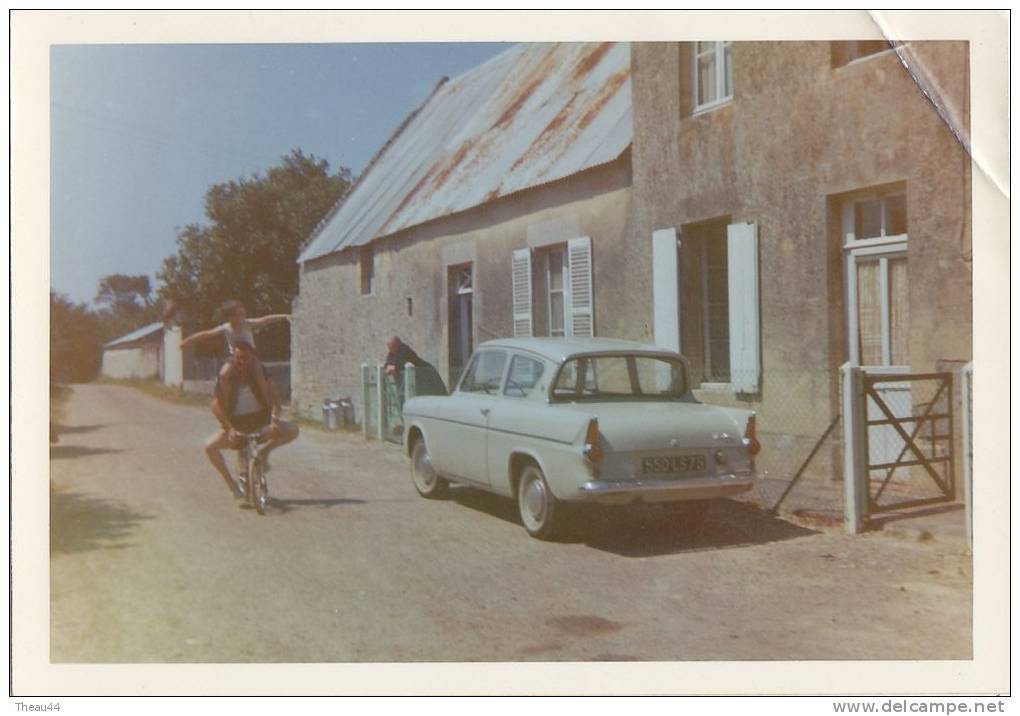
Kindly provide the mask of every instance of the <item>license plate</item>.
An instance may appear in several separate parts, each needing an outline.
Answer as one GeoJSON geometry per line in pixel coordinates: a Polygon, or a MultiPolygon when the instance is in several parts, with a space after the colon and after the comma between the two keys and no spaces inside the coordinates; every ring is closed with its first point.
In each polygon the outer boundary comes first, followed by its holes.
{"type": "Polygon", "coordinates": [[[703,472],[706,468],[705,455],[696,454],[692,455],[659,456],[642,458],[642,473],[647,474],[667,474],[693,472],[703,472]]]}

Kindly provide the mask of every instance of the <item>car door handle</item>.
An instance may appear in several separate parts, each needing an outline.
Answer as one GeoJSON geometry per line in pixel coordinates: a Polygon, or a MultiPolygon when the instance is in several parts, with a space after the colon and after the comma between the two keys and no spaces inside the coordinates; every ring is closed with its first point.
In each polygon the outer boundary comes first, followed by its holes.
{"type": "Polygon", "coordinates": [[[489,415],[491,409],[489,408],[481,408],[480,411],[482,415],[487,416],[489,415]]]}

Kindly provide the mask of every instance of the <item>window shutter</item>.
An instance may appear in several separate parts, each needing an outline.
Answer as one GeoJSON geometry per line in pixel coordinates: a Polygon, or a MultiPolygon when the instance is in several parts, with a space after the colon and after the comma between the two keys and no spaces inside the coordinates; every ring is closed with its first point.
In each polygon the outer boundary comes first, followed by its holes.
{"type": "Polygon", "coordinates": [[[532,317],[531,260],[531,250],[526,248],[513,251],[512,256],[513,336],[520,336],[531,337],[533,332],[532,317]]]}
{"type": "Polygon", "coordinates": [[[590,237],[581,237],[568,241],[569,287],[569,315],[568,335],[575,337],[590,337],[594,336],[593,314],[592,255],[590,237]]]}
{"type": "Polygon", "coordinates": [[[653,300],[654,338],[656,345],[675,351],[681,351],[680,326],[678,243],[676,229],[670,228],[653,231],[653,300]]]}
{"type": "Polygon", "coordinates": [[[757,228],[755,224],[744,223],[728,225],[727,229],[729,322],[730,360],[731,386],[735,392],[756,393],[760,387],[759,293],[757,228]]]}

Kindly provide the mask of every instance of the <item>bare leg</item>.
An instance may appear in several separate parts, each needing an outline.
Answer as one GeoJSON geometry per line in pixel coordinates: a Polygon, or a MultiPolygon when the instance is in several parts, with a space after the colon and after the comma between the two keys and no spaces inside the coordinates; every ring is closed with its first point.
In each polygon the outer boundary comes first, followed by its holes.
{"type": "Polygon", "coordinates": [[[210,462],[220,475],[231,492],[231,494],[237,495],[237,487],[235,481],[231,476],[225,460],[220,450],[229,448],[229,437],[227,431],[223,430],[219,430],[208,439],[205,446],[205,452],[210,462]]]}
{"type": "Polygon", "coordinates": [[[260,456],[265,459],[271,451],[276,448],[291,442],[298,437],[299,429],[297,425],[283,420],[278,420],[275,431],[271,426],[264,428],[263,435],[268,434],[270,440],[260,449],[260,456]]]}

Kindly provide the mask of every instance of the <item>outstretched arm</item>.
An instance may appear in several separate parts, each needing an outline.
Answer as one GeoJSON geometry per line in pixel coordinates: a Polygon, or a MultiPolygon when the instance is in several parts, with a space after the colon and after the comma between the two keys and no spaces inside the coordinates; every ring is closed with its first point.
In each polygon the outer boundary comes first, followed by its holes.
{"type": "Polygon", "coordinates": [[[272,324],[273,323],[283,321],[290,321],[291,317],[289,314],[271,314],[260,317],[247,319],[249,324],[253,329],[259,329],[272,324]]]}
{"type": "Polygon", "coordinates": [[[204,331],[197,332],[183,339],[182,340],[180,346],[183,349],[192,343],[214,337],[222,333],[222,326],[218,326],[214,328],[204,331]]]}

